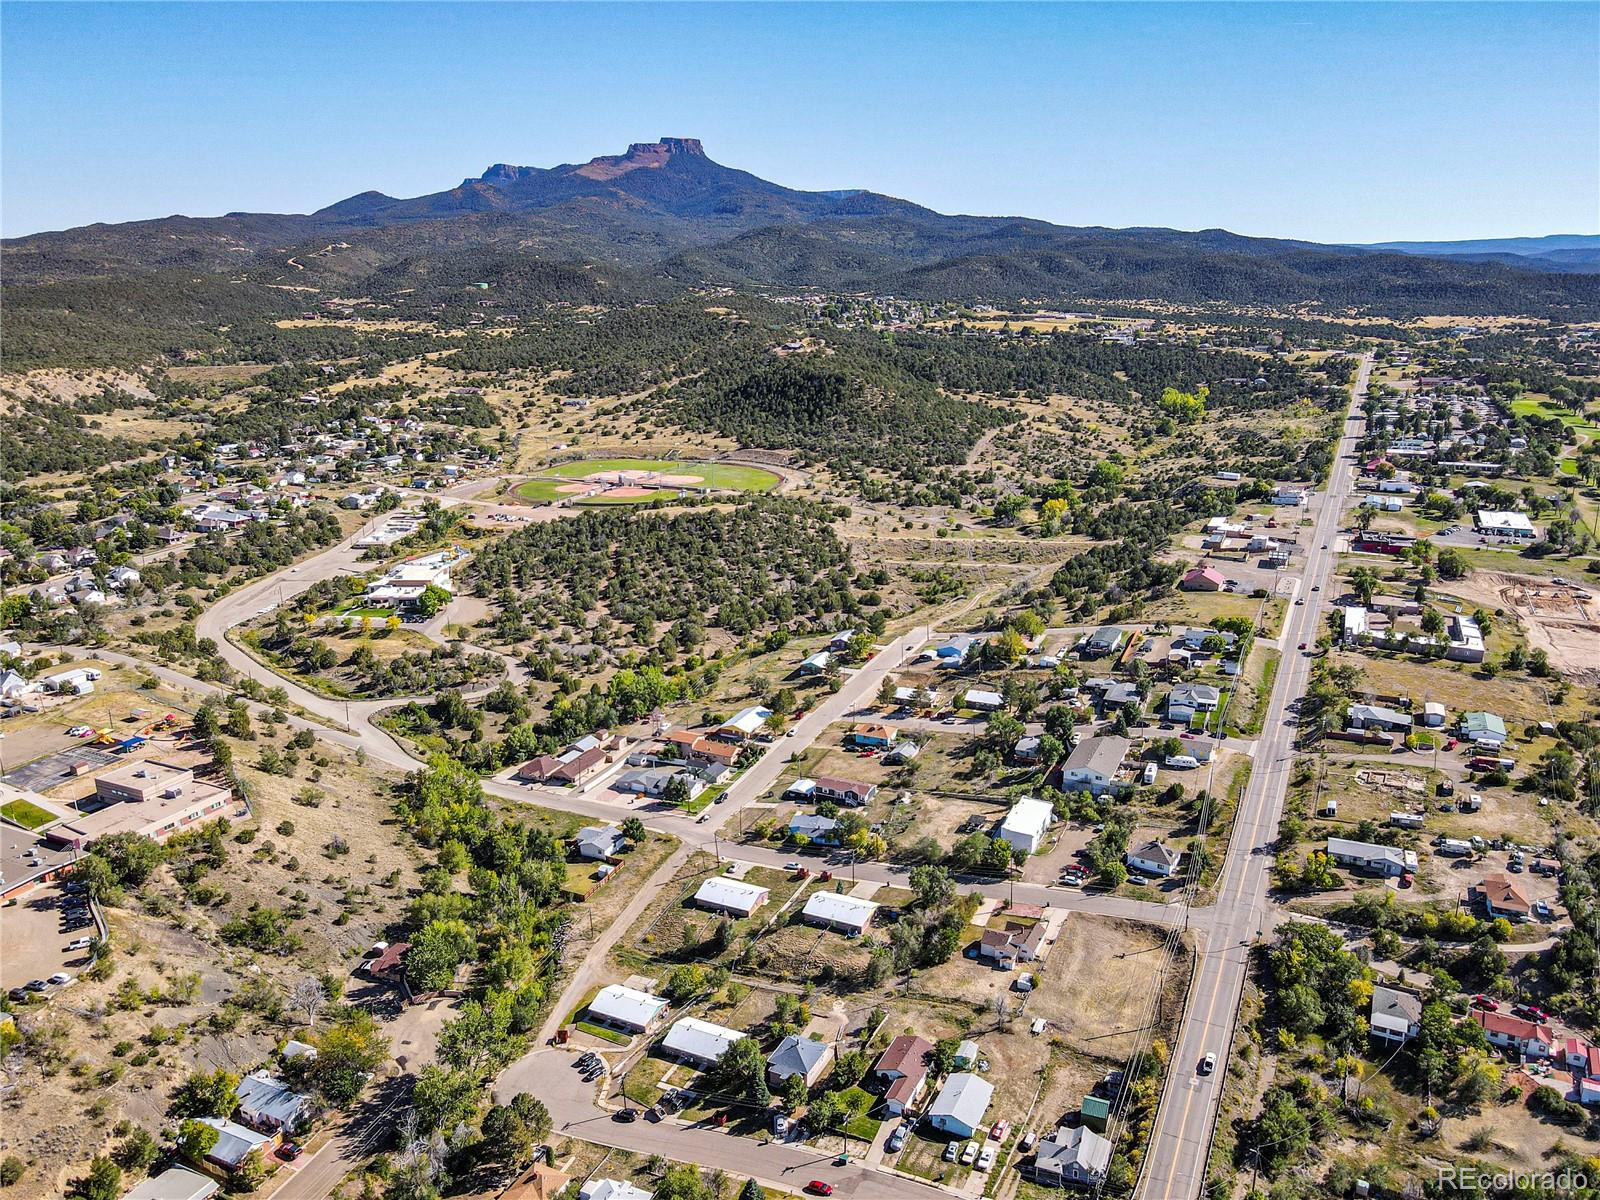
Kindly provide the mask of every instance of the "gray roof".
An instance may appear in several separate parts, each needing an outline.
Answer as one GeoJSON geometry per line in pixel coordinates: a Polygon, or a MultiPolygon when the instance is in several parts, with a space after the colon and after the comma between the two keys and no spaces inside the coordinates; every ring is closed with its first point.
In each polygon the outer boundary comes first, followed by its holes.
{"type": "Polygon", "coordinates": [[[1104,692],[1103,703],[1108,707],[1120,707],[1129,703],[1137,703],[1140,699],[1137,686],[1129,682],[1116,682],[1104,692]]]}
{"type": "Polygon", "coordinates": [[[1089,770],[1108,778],[1114,775],[1129,751],[1131,744],[1129,738],[1111,735],[1086,738],[1072,751],[1065,765],[1066,771],[1089,770]]]}
{"type": "Polygon", "coordinates": [[[1101,1176],[1106,1172],[1110,1159],[1112,1144],[1110,1140],[1084,1126],[1072,1127],[1061,1126],[1049,1137],[1039,1143],[1036,1161],[1038,1165],[1059,1173],[1076,1164],[1086,1175],[1101,1176]]]}
{"type": "Polygon", "coordinates": [[[1420,1023],[1423,1006],[1422,998],[1414,993],[1381,986],[1374,986],[1371,1004],[1371,1017],[1387,1016],[1411,1025],[1420,1023]]]}
{"type": "Polygon", "coordinates": [[[224,1118],[206,1117],[199,1120],[218,1131],[219,1139],[205,1157],[233,1168],[239,1165],[250,1152],[272,1141],[272,1137],[255,1131],[224,1118]]]}
{"type": "Polygon", "coordinates": [[[209,1177],[187,1168],[175,1166],[144,1180],[124,1196],[122,1200],[206,1200],[218,1191],[219,1183],[209,1177]]]}
{"type": "Polygon", "coordinates": [[[1087,638],[1087,644],[1092,648],[1109,650],[1120,644],[1123,636],[1123,631],[1117,627],[1107,626],[1096,630],[1087,638]]]}
{"type": "Polygon", "coordinates": [[[1220,690],[1212,685],[1190,682],[1182,682],[1173,687],[1169,702],[1192,706],[1198,703],[1208,703],[1214,706],[1220,701],[1220,690]]]}
{"type": "Polygon", "coordinates": [[[789,1034],[767,1059],[768,1068],[782,1079],[794,1075],[808,1077],[811,1071],[826,1058],[830,1050],[829,1044],[789,1034]]]}
{"type": "Polygon", "coordinates": [[[956,1072],[949,1076],[927,1112],[930,1117],[945,1117],[952,1118],[969,1128],[976,1129],[983,1121],[993,1096],[993,1086],[977,1075],[970,1072],[956,1072]]]}
{"type": "Polygon", "coordinates": [[[242,1077],[236,1091],[242,1111],[259,1117],[277,1125],[293,1125],[302,1117],[310,1104],[310,1097],[295,1091],[284,1081],[264,1072],[255,1072],[242,1077]]]}

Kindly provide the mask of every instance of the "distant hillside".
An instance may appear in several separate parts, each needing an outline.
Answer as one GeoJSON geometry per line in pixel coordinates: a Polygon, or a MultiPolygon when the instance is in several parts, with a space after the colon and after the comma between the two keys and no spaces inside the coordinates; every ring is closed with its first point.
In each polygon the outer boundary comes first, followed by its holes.
{"type": "Polygon", "coordinates": [[[1244,237],[1220,230],[1069,228],[1027,218],[950,216],[864,189],[807,193],[714,162],[695,139],[667,138],[583,163],[544,168],[498,164],[453,188],[408,199],[367,191],[306,215],[237,213],[215,218],[175,217],[38,234],[3,242],[7,307],[23,324],[8,324],[7,365],[113,360],[198,347],[232,319],[296,311],[313,295],[403,295],[458,302],[469,283],[495,282],[501,304],[657,297],[689,285],[823,287],[974,301],[1069,303],[1076,299],[1283,306],[1305,304],[1402,316],[1424,313],[1600,316],[1600,274],[1589,273],[1600,239],[1576,236],[1477,243],[1396,243],[1388,247],[1345,247],[1244,237]]]}
{"type": "Polygon", "coordinates": [[[1394,242],[1374,244],[1364,248],[1479,262],[1491,261],[1538,271],[1600,272],[1600,235],[1549,235],[1544,237],[1528,237],[1455,241],[1394,242]]]}

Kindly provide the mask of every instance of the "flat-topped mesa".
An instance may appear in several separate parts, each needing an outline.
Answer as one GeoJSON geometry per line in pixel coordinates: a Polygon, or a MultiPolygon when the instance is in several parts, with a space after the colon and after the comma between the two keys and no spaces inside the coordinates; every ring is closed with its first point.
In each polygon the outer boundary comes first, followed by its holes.
{"type": "Polygon", "coordinates": [[[706,157],[700,139],[666,137],[655,143],[635,143],[630,145],[626,154],[618,156],[600,156],[577,168],[574,173],[595,180],[609,179],[639,168],[658,168],[664,165],[674,156],[683,155],[706,157]]]}

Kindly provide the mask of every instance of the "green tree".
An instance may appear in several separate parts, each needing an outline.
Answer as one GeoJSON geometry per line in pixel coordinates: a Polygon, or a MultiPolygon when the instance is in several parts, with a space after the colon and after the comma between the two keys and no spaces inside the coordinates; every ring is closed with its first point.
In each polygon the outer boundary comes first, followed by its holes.
{"type": "Polygon", "coordinates": [[[328,1104],[336,1108],[342,1108],[352,1103],[362,1092],[368,1074],[375,1071],[388,1056],[389,1040],[368,1010],[353,1007],[346,1010],[338,1022],[325,1029],[316,1040],[318,1054],[308,1068],[307,1079],[328,1104]]]}
{"type": "Polygon", "coordinates": [[[206,1117],[231,1118],[238,1109],[237,1089],[240,1079],[238,1075],[220,1067],[211,1072],[193,1072],[178,1088],[169,1107],[169,1115],[175,1118],[206,1117]]]}
{"type": "Polygon", "coordinates": [[[219,1130],[196,1119],[190,1119],[182,1122],[176,1131],[175,1142],[180,1153],[194,1163],[200,1163],[216,1144],[220,1137],[219,1130]]]}
{"type": "Polygon", "coordinates": [[[122,1171],[112,1159],[100,1155],[91,1160],[88,1174],[72,1183],[68,1193],[79,1200],[119,1200],[122,1190],[122,1171]]]}

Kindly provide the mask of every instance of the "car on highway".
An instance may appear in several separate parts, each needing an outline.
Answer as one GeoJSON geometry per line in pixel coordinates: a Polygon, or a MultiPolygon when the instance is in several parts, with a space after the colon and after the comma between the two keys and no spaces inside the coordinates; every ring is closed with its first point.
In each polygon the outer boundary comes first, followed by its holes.
{"type": "Polygon", "coordinates": [[[1216,1052],[1212,1051],[1208,1051],[1202,1059],[1199,1065],[1199,1073],[1203,1075],[1209,1075],[1214,1072],[1217,1062],[1216,1052]]]}
{"type": "Polygon", "coordinates": [[[804,1190],[811,1195],[822,1196],[831,1196],[834,1191],[833,1185],[824,1181],[812,1180],[807,1183],[804,1190]]]}

